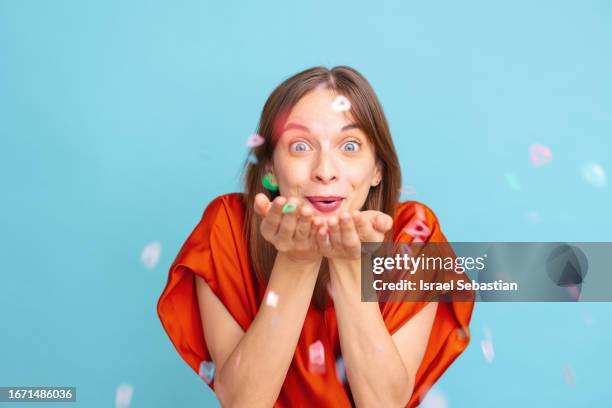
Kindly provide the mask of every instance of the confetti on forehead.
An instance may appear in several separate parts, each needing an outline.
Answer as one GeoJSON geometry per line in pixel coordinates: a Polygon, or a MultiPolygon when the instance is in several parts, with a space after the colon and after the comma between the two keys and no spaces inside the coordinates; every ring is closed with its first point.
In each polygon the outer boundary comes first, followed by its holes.
{"type": "Polygon", "coordinates": [[[331,105],[332,110],[335,112],[345,112],[350,110],[351,108],[351,104],[348,98],[342,95],[338,95],[334,100],[331,105]]]}

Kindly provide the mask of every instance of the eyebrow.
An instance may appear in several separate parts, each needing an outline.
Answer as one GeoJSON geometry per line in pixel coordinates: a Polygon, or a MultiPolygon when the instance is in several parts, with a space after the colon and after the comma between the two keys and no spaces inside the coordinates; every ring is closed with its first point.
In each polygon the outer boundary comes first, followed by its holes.
{"type": "MultiPolygon", "coordinates": [[[[299,124],[293,123],[288,123],[285,127],[283,131],[283,133],[288,130],[294,129],[298,130],[302,130],[310,133],[310,130],[305,126],[299,124]]],[[[341,132],[348,131],[346,130],[358,129],[361,127],[360,126],[354,123],[345,126],[341,128],[341,132]]]]}

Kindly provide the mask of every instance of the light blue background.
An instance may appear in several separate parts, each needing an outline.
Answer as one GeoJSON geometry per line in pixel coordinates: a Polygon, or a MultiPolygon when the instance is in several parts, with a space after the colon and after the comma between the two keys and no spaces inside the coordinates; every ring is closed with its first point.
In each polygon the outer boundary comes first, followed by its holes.
{"type": "MultiPolygon", "coordinates": [[[[274,87],[289,75],[315,65],[350,65],[361,71],[375,88],[387,114],[401,162],[406,185],[416,186],[416,199],[430,206],[438,216],[450,241],[612,241],[611,187],[596,188],[584,181],[579,168],[592,159],[612,172],[612,3],[605,1],[502,1],[352,2],[52,1],[0,1],[0,183],[1,187],[0,386],[69,385],[78,387],[78,406],[113,406],[116,387],[123,382],[134,385],[133,407],[171,407],[219,406],[213,394],[177,355],[161,326],[154,307],[167,279],[167,269],[209,202],[218,195],[237,190],[240,166],[247,152],[245,140],[255,128],[264,101],[274,87]],[[156,268],[149,271],[139,260],[144,245],[155,240],[162,242],[162,256],[156,268]],[[530,164],[528,147],[535,142],[551,147],[553,161],[538,169],[530,164]],[[523,186],[518,192],[508,187],[503,175],[512,172],[523,186]],[[538,211],[542,222],[530,222],[527,212],[538,211]]],[[[453,407],[598,406],[612,403],[609,375],[612,335],[612,304],[487,304],[477,303],[472,322],[473,341],[435,386],[453,407]],[[492,331],[496,358],[487,364],[479,347],[486,327],[492,331]],[[575,372],[576,386],[566,384],[561,371],[567,363],[575,372]]]]}

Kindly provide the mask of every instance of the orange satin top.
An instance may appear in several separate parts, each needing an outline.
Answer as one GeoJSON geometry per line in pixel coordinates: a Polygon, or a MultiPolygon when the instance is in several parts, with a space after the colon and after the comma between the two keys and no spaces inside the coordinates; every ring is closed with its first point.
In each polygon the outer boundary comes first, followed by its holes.
{"type": "MultiPolygon", "coordinates": [[[[205,342],[196,295],[194,274],[201,275],[245,333],[254,319],[265,294],[265,287],[261,285],[250,267],[246,242],[243,232],[244,210],[240,193],[231,193],[217,197],[206,208],[201,219],[185,242],[169,270],[168,281],[158,301],[157,312],[164,328],[179,354],[197,374],[201,361],[212,361],[205,342]]],[[[341,351],[333,301],[329,301],[324,311],[310,304],[295,352],[275,407],[351,407],[350,387],[345,388],[337,378],[335,360],[341,351]],[[312,373],[308,370],[309,356],[308,347],[319,339],[324,347],[326,369],[324,374],[312,373]]],[[[474,305],[472,301],[465,302],[440,302],[424,356],[416,375],[414,392],[407,406],[414,407],[421,401],[428,390],[467,346],[470,338],[469,323],[474,305]]],[[[394,218],[394,241],[409,242],[412,238],[404,229],[416,216],[418,206],[424,212],[427,226],[431,232],[429,242],[447,242],[432,211],[417,201],[401,202],[394,218]]],[[[391,335],[425,306],[427,302],[379,302],[382,316],[391,335]]],[[[209,386],[213,389],[214,380],[209,386]]]]}

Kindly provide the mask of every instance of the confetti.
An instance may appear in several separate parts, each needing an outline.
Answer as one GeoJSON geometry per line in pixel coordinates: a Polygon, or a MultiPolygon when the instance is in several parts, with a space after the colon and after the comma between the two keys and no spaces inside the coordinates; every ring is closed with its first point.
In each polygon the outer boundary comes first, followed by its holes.
{"type": "Polygon", "coordinates": [[[279,298],[277,294],[273,291],[269,291],[266,299],[266,303],[268,306],[275,307],[273,308],[277,307],[279,298]]]}
{"type": "Polygon", "coordinates": [[[335,99],[332,103],[331,108],[336,112],[342,112],[350,110],[351,106],[351,104],[349,100],[344,96],[340,95],[335,98],[335,99]]]}
{"type": "Polygon", "coordinates": [[[249,153],[248,159],[247,159],[250,164],[255,165],[259,162],[258,161],[255,155],[251,153],[250,155],[249,153]]]}
{"type": "Polygon", "coordinates": [[[423,239],[429,236],[431,232],[427,225],[420,219],[416,219],[411,221],[409,225],[404,229],[404,232],[413,237],[413,242],[423,242],[423,239]]]}
{"type": "Polygon", "coordinates": [[[505,173],[504,175],[506,182],[506,183],[510,189],[517,191],[521,190],[521,186],[517,178],[511,173],[505,173]]]}
{"type": "Polygon", "coordinates": [[[411,186],[407,186],[399,189],[400,194],[412,196],[416,195],[416,191],[415,187],[411,186]]]}
{"type": "Polygon", "coordinates": [[[601,188],[605,187],[607,183],[607,179],[606,174],[602,166],[595,162],[590,162],[582,167],[582,176],[588,183],[597,188],[601,188]]]}
{"type": "Polygon", "coordinates": [[[318,340],[309,346],[309,371],[312,373],[321,374],[325,373],[325,361],[324,348],[323,343],[319,340],[318,340]]]}
{"type": "Polygon", "coordinates": [[[252,133],[248,138],[246,143],[248,147],[253,148],[257,147],[263,144],[265,140],[265,139],[258,134],[256,133],[252,133]]]}
{"type": "Polygon", "coordinates": [[[133,394],[133,386],[123,383],[117,387],[116,393],[115,406],[117,408],[126,408],[130,406],[133,394]]]}
{"type": "Polygon", "coordinates": [[[493,360],[495,355],[494,350],[493,343],[491,339],[487,338],[482,340],[481,341],[481,348],[485,359],[488,363],[492,363],[493,360]]]}
{"type": "Polygon", "coordinates": [[[526,216],[529,221],[534,224],[537,224],[541,222],[541,218],[538,212],[533,210],[528,212],[527,212],[526,216]]]}
{"type": "Polygon", "coordinates": [[[161,244],[158,242],[152,242],[147,244],[143,250],[141,254],[141,260],[145,267],[150,269],[154,268],[157,264],[159,260],[161,251],[161,244]]]}
{"type": "Polygon", "coordinates": [[[552,159],[552,154],[549,148],[545,146],[538,144],[533,144],[529,149],[530,158],[533,165],[538,167],[548,164],[552,159]]]}
{"type": "Polygon", "coordinates": [[[580,296],[580,288],[576,285],[570,285],[565,288],[573,300],[578,301],[578,300],[580,296]]]}
{"type": "Polygon", "coordinates": [[[282,209],[282,213],[290,213],[296,210],[297,206],[293,203],[288,203],[284,205],[282,209]]]}
{"type": "Polygon", "coordinates": [[[262,183],[264,187],[268,190],[273,191],[277,191],[278,189],[278,183],[275,177],[270,173],[266,173],[263,177],[262,179],[262,183]]]}
{"type": "Polygon", "coordinates": [[[346,383],[347,378],[346,377],[346,372],[344,362],[342,356],[338,356],[335,363],[336,367],[336,376],[339,382],[343,384],[346,383]]]}
{"type": "Polygon", "coordinates": [[[448,401],[445,395],[439,390],[435,388],[431,388],[425,395],[425,397],[422,401],[420,406],[424,408],[448,408],[448,401]]]}
{"type": "Polygon", "coordinates": [[[204,361],[200,363],[198,375],[208,384],[211,384],[214,378],[215,366],[214,362],[204,361]]]}
{"type": "Polygon", "coordinates": [[[567,384],[571,386],[575,386],[575,374],[572,368],[567,364],[565,364],[562,368],[562,374],[564,379],[567,384]]]}

